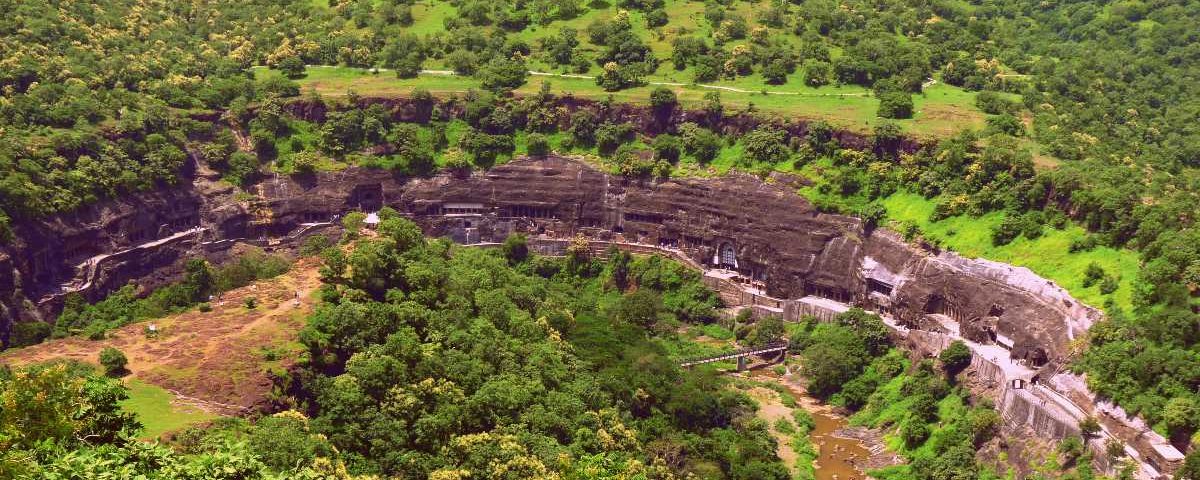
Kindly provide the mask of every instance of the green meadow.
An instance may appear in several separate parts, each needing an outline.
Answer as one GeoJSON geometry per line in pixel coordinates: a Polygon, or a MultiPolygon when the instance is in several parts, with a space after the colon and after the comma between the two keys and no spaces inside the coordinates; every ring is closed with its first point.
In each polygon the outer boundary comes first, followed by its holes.
{"type": "Polygon", "coordinates": [[[135,414],[144,427],[140,436],[145,439],[156,439],[165,433],[178,430],[190,425],[218,418],[218,416],[190,406],[175,404],[176,396],[164,389],[135,379],[127,381],[126,385],[129,389],[129,398],[121,403],[123,408],[135,414]]]}

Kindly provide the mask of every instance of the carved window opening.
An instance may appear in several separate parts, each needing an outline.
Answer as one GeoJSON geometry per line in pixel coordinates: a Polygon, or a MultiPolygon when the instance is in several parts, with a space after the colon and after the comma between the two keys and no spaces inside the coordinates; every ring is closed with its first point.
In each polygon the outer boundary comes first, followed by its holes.
{"type": "Polygon", "coordinates": [[[893,286],[886,282],[872,278],[868,278],[867,283],[868,287],[871,292],[879,293],[885,295],[890,295],[893,290],[893,286]]]}
{"type": "Polygon", "coordinates": [[[541,219],[548,219],[557,218],[554,214],[553,209],[548,207],[543,207],[520,205],[513,205],[506,208],[506,212],[505,216],[510,217],[517,217],[541,219]]]}
{"type": "Polygon", "coordinates": [[[441,206],[441,213],[444,215],[480,214],[485,213],[485,209],[482,204],[474,203],[449,203],[441,206]]]}

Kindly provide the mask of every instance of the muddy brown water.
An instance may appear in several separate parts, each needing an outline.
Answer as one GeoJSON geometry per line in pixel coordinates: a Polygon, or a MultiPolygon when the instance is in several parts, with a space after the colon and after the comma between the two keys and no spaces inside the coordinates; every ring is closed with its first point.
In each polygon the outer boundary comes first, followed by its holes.
{"type": "Polygon", "coordinates": [[[785,380],[779,375],[764,369],[751,371],[750,377],[759,380],[778,384],[786,387],[787,392],[796,402],[798,408],[804,408],[814,419],[815,427],[810,433],[811,443],[818,453],[815,465],[815,476],[817,480],[862,480],[870,478],[855,465],[866,462],[870,455],[868,449],[858,440],[836,436],[835,432],[847,427],[847,419],[833,412],[826,406],[821,405],[801,388],[785,380]]]}

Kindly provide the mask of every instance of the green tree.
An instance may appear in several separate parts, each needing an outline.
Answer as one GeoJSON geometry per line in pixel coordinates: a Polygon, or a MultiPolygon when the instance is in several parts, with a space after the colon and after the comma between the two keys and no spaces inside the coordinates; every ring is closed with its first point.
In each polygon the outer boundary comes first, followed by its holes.
{"type": "Polygon", "coordinates": [[[1182,465],[1173,478],[1176,480],[1200,480],[1200,453],[1194,451],[1187,454],[1182,465]]]}
{"type": "Polygon", "coordinates": [[[819,398],[827,398],[840,390],[842,386],[861,373],[869,357],[862,340],[853,330],[845,326],[834,324],[823,324],[816,327],[802,351],[802,372],[809,381],[808,390],[819,398]]]}
{"type": "Polygon", "coordinates": [[[646,289],[640,289],[636,291],[622,296],[615,309],[615,318],[620,321],[629,323],[650,330],[658,321],[659,315],[662,310],[662,300],[658,294],[646,289]]]}
{"type": "Polygon", "coordinates": [[[791,154],[786,142],[786,131],[764,126],[756,129],[743,137],[744,149],[747,159],[753,162],[759,162],[774,164],[786,160],[791,154]]]}
{"type": "Polygon", "coordinates": [[[297,79],[305,76],[305,66],[303,60],[297,56],[291,56],[281,60],[275,67],[288,78],[291,79],[297,79]]]}
{"type": "Polygon", "coordinates": [[[507,236],[501,247],[504,256],[510,265],[516,265],[525,262],[529,256],[529,252],[526,238],[523,234],[513,233],[507,236]]]}
{"type": "Polygon", "coordinates": [[[1101,427],[1096,418],[1089,416],[1081,420],[1078,425],[1081,435],[1086,438],[1093,437],[1101,431],[1101,427]]]}
{"type": "Polygon", "coordinates": [[[356,239],[360,231],[364,228],[367,215],[363,212],[355,211],[344,215],[341,222],[347,239],[356,239]]]}
{"type": "Polygon", "coordinates": [[[1181,396],[1172,397],[1163,409],[1162,419],[1172,437],[1188,437],[1195,431],[1195,427],[1200,419],[1200,407],[1193,396],[1181,396]]]}
{"type": "Polygon", "coordinates": [[[651,106],[654,110],[656,114],[660,116],[664,115],[669,116],[677,106],[678,102],[675,92],[668,88],[660,86],[655,88],[651,93],[649,98],[651,106]]]}
{"type": "Polygon", "coordinates": [[[674,163],[678,161],[682,148],[682,143],[678,137],[668,134],[659,134],[651,143],[651,147],[655,154],[655,158],[667,161],[667,162],[674,163]]]}
{"type": "Polygon", "coordinates": [[[753,328],[746,339],[747,343],[752,346],[761,346],[785,338],[786,332],[782,318],[774,316],[769,316],[755,322],[753,328]]]}
{"type": "Polygon", "coordinates": [[[765,66],[762,71],[762,75],[765,82],[772,85],[781,85],[787,82],[788,68],[786,63],[782,60],[776,60],[765,66]]]}
{"type": "Polygon", "coordinates": [[[681,133],[683,150],[688,154],[694,157],[700,163],[707,163],[713,160],[719,153],[722,146],[721,138],[716,134],[709,130],[692,123],[684,123],[679,129],[681,133]]]}
{"type": "Polygon", "coordinates": [[[962,342],[956,340],[940,353],[938,357],[946,374],[951,377],[955,376],[970,365],[972,355],[970,349],[962,342]]]}
{"type": "Polygon", "coordinates": [[[820,61],[814,61],[806,66],[803,80],[806,85],[813,87],[819,87],[827,85],[831,82],[832,74],[832,68],[828,62],[820,61]]]}
{"type": "Polygon", "coordinates": [[[914,112],[913,107],[912,95],[906,91],[884,91],[878,95],[879,100],[879,104],[877,112],[878,117],[894,119],[905,119],[912,118],[914,112]]]}
{"type": "Polygon", "coordinates": [[[523,59],[517,58],[495,58],[479,69],[477,76],[481,81],[482,88],[497,93],[509,92],[525,84],[528,75],[528,69],[523,59]]]}

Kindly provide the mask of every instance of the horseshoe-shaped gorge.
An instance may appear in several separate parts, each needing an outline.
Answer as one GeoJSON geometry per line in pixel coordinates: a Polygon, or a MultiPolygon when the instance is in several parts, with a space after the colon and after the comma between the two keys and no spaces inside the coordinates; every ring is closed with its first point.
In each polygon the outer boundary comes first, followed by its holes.
{"type": "Polygon", "coordinates": [[[4,321],[50,319],[66,293],[79,292],[94,300],[132,280],[153,288],[181,275],[184,259],[200,256],[219,262],[236,243],[255,244],[271,250],[294,250],[308,235],[329,235],[340,229],[338,217],[352,211],[375,211],[387,205],[416,222],[431,237],[448,237],[461,244],[484,245],[501,242],[511,233],[527,233],[532,250],[545,254],[561,254],[571,240],[586,239],[597,253],[613,246],[630,252],[663,254],[704,272],[705,283],[719,292],[726,305],[748,307],[758,316],[774,315],[793,321],[805,315],[827,318],[853,305],[881,313],[897,339],[914,352],[934,355],[958,338],[972,347],[971,371],[1001,413],[1007,427],[1055,440],[1079,434],[1079,421],[1091,415],[1100,418],[1105,428],[1091,447],[1099,448],[1105,438],[1119,438],[1139,465],[1139,476],[1151,478],[1176,467],[1183,456],[1156,432],[1088,391],[1082,378],[1066,370],[1073,344],[1102,314],[1027,269],[915,246],[886,229],[867,229],[858,218],[821,213],[795,192],[792,176],[777,173],[764,180],[744,174],[651,181],[612,176],[578,160],[551,156],[521,159],[473,174],[446,172],[429,177],[408,177],[384,170],[352,167],[342,171],[268,179],[256,185],[257,198],[240,201],[231,189],[204,182],[106,202],[74,215],[17,225],[16,238],[0,258],[0,289],[17,302],[6,305],[4,321]]]}

